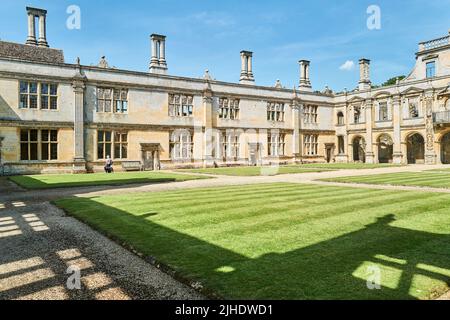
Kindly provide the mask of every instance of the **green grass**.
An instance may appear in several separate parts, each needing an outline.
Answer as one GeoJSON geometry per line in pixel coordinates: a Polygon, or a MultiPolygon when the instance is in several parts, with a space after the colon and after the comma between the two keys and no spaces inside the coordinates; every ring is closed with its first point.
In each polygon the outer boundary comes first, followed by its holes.
{"type": "Polygon", "coordinates": [[[192,169],[181,169],[177,171],[186,172],[217,175],[242,176],[270,176],[284,174],[289,174],[304,173],[315,172],[332,171],[332,169],[320,168],[316,168],[297,166],[265,166],[261,167],[253,166],[241,166],[237,167],[226,167],[214,168],[192,169]]]}
{"type": "Polygon", "coordinates": [[[413,172],[391,173],[374,175],[346,177],[323,179],[323,181],[350,183],[385,185],[410,186],[445,188],[450,188],[450,174],[443,172],[424,171],[422,172],[413,172]]]}
{"type": "Polygon", "coordinates": [[[82,174],[65,174],[43,175],[13,176],[8,179],[23,187],[29,189],[42,189],[51,188],[74,187],[90,186],[111,185],[138,184],[168,182],[181,181],[197,179],[203,179],[208,177],[202,176],[156,172],[123,172],[119,173],[108,174],[104,173],[82,174]]]}
{"type": "Polygon", "coordinates": [[[310,164],[304,164],[301,166],[308,167],[318,168],[337,169],[370,169],[395,167],[399,167],[403,165],[385,164],[378,164],[356,163],[330,163],[316,164],[312,163],[310,164]]]}
{"type": "Polygon", "coordinates": [[[388,164],[375,164],[353,163],[310,163],[312,164],[288,165],[276,167],[265,166],[261,167],[249,166],[229,167],[194,169],[181,169],[178,171],[195,173],[237,176],[252,176],[269,175],[292,174],[301,173],[320,172],[344,169],[368,169],[388,167],[396,167],[396,165],[388,164]]]}
{"type": "Polygon", "coordinates": [[[446,291],[450,282],[450,194],[367,189],[282,183],[278,184],[250,185],[135,194],[103,196],[90,198],[69,198],[57,200],[56,204],[69,213],[121,242],[125,242],[143,254],[154,257],[159,261],[175,270],[179,276],[199,282],[206,288],[225,298],[244,299],[424,299],[433,297],[446,291]],[[381,290],[368,290],[367,279],[374,265],[381,269],[381,290]]]}

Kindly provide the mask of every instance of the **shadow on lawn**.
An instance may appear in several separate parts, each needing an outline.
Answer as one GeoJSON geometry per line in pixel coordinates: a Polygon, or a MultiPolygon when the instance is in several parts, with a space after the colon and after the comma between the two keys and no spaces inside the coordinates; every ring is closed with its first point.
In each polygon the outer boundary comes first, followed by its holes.
{"type": "MultiPolygon", "coordinates": [[[[450,284],[449,270],[450,262],[450,236],[401,228],[390,225],[396,218],[390,213],[359,230],[306,247],[284,253],[271,253],[253,259],[152,222],[151,215],[135,216],[121,210],[107,206],[87,198],[79,198],[71,209],[69,205],[65,210],[77,212],[77,208],[84,208],[75,215],[95,227],[101,226],[102,230],[117,239],[126,242],[145,255],[152,256],[173,269],[184,278],[199,281],[207,288],[211,289],[223,297],[240,299],[417,299],[411,292],[420,289],[412,287],[413,277],[424,276],[450,284]],[[382,268],[381,283],[383,284],[383,277],[395,277],[389,281],[389,287],[382,286],[380,290],[368,290],[366,273],[367,265],[377,265],[382,268]],[[430,268],[440,268],[434,273],[430,268]]],[[[61,206],[65,204],[63,200],[56,203],[61,206]]],[[[424,292],[432,288],[421,288],[424,292]]],[[[301,243],[302,234],[297,236],[301,243]]]]}
{"type": "Polygon", "coordinates": [[[101,186],[119,186],[129,184],[141,184],[150,183],[154,184],[159,183],[174,182],[178,180],[175,178],[162,178],[150,177],[134,178],[105,180],[99,179],[100,180],[82,181],[84,180],[67,182],[55,183],[47,183],[44,181],[28,176],[13,176],[8,179],[26,189],[40,189],[61,188],[78,187],[101,186]]]}

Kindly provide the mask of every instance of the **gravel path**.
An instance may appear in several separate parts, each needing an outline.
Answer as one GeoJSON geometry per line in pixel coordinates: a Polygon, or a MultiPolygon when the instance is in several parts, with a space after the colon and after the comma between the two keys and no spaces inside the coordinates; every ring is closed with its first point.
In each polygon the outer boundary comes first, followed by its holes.
{"type": "Polygon", "coordinates": [[[0,299],[168,299],[202,299],[202,296],[192,289],[174,279],[77,220],[68,216],[45,200],[25,200],[20,196],[25,192],[1,178],[0,183],[0,299]],[[81,279],[81,289],[68,289],[67,281],[74,286],[78,283],[70,277],[77,273],[68,267],[79,268],[81,279]]]}
{"type": "MultiPolygon", "coordinates": [[[[146,185],[106,186],[27,191],[0,177],[0,299],[204,299],[199,293],[176,280],[77,220],[68,216],[48,202],[53,199],[68,196],[88,197],[109,194],[162,191],[192,188],[279,182],[308,183],[349,186],[353,187],[402,190],[419,190],[450,193],[449,189],[331,183],[313,180],[317,179],[399,172],[409,172],[450,167],[441,165],[433,166],[416,166],[357,170],[344,170],[316,173],[307,173],[272,176],[246,177],[217,176],[213,179],[146,185]],[[81,289],[68,289],[67,282],[74,284],[74,270],[80,270],[81,289]]],[[[449,299],[448,294],[441,297],[449,299]]]]}

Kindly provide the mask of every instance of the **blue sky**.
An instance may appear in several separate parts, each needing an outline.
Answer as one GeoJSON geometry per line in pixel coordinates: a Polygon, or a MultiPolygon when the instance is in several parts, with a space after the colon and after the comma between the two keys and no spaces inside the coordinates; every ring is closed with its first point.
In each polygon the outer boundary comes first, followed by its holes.
{"type": "Polygon", "coordinates": [[[0,40],[24,43],[27,35],[27,19],[25,9],[27,5],[48,9],[47,36],[50,46],[64,50],[66,62],[74,62],[78,55],[83,65],[97,64],[100,57],[105,54],[109,63],[117,68],[141,71],[147,71],[150,57],[150,33],[158,33],[167,35],[166,54],[170,74],[182,76],[200,77],[207,68],[213,77],[221,81],[237,82],[240,74],[240,50],[254,51],[253,68],[256,84],[272,86],[278,78],[286,88],[298,85],[298,59],[311,59],[311,81],[315,90],[322,90],[327,85],[338,92],[344,88],[353,89],[358,83],[358,59],[364,57],[372,60],[371,74],[372,82],[378,84],[393,76],[409,73],[413,66],[418,42],[446,35],[450,27],[450,0],[413,0],[381,1],[349,0],[281,1],[249,0],[245,1],[183,0],[131,0],[127,1],[85,0],[2,0],[0,6],[2,13],[8,12],[0,20],[0,40]],[[69,5],[78,5],[81,10],[81,30],[70,30],[65,26],[68,15],[65,11],[69,5]],[[366,25],[368,6],[374,4],[381,8],[381,30],[369,30],[366,25]],[[356,66],[350,70],[339,69],[347,61],[353,61],[356,66]]]}

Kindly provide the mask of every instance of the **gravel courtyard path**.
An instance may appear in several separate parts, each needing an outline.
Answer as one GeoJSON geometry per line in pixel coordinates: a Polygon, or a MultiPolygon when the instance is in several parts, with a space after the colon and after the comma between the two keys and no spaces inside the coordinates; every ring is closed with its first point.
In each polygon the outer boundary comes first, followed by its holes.
{"type": "Polygon", "coordinates": [[[368,186],[357,184],[342,184],[314,181],[318,179],[397,172],[410,172],[450,167],[441,165],[431,166],[417,165],[401,167],[355,170],[344,170],[316,173],[307,173],[272,176],[243,177],[227,176],[216,176],[212,179],[145,185],[107,186],[26,191],[5,179],[0,177],[0,299],[203,299],[201,295],[191,288],[179,282],[77,220],[67,216],[60,210],[48,202],[54,199],[67,196],[90,197],[107,194],[149,192],[193,188],[277,182],[307,183],[343,185],[349,187],[390,189],[401,190],[419,190],[450,193],[450,190],[443,189],[390,186],[368,186]],[[81,289],[69,289],[67,283],[76,284],[73,279],[79,269],[81,280],[81,289]]]}
{"type": "Polygon", "coordinates": [[[22,196],[28,194],[4,179],[0,179],[0,299],[137,299],[202,299],[202,296],[192,289],[179,282],[72,217],[68,217],[44,198],[22,196]],[[79,270],[81,278],[81,290],[67,288],[68,279],[73,288],[78,283],[70,277],[76,274],[75,270],[79,270]]]}

